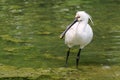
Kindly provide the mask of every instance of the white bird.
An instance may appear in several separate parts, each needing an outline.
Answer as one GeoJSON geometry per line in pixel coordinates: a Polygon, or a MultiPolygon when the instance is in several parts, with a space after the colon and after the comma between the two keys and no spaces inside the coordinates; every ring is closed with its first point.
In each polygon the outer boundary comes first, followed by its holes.
{"type": "Polygon", "coordinates": [[[78,11],[75,16],[75,19],[72,24],[68,26],[64,32],[60,35],[60,38],[63,38],[65,35],[65,45],[66,43],[69,48],[67,52],[66,63],[66,67],[68,63],[68,59],[70,51],[70,50],[73,46],[78,45],[79,47],[79,49],[76,60],[76,66],[78,69],[78,65],[80,57],[80,53],[83,48],[88,44],[90,43],[93,37],[93,33],[92,29],[88,23],[89,20],[89,18],[92,23],[93,23],[93,22],[90,15],[88,14],[84,11],[78,11]]]}

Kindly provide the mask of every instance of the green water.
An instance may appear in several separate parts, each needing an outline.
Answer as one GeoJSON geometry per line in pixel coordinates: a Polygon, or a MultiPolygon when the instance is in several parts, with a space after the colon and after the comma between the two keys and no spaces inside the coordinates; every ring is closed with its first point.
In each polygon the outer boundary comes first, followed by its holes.
{"type": "Polygon", "coordinates": [[[9,80],[24,80],[28,79],[49,80],[118,80],[120,75],[120,19],[120,1],[118,0],[62,0],[9,0],[0,0],[0,71],[0,75],[1,79],[9,80]],[[87,46],[83,50],[81,54],[81,59],[79,65],[79,71],[75,67],[75,59],[78,51],[78,47],[74,47],[70,55],[69,63],[68,68],[64,67],[67,48],[68,47],[64,44],[64,40],[59,39],[59,35],[65,30],[66,26],[70,24],[74,19],[75,13],[79,10],[84,10],[91,15],[93,19],[94,25],[91,25],[93,29],[94,33],[94,38],[92,42],[87,46]]]}

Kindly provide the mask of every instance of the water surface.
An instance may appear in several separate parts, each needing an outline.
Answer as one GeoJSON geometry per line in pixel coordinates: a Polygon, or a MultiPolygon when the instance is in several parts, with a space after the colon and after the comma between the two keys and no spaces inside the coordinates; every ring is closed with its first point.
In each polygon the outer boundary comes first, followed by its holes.
{"type": "MultiPolygon", "coordinates": [[[[87,79],[94,80],[98,78],[96,77],[100,77],[100,79],[108,80],[112,80],[117,79],[120,74],[120,67],[119,69],[120,63],[120,22],[119,24],[120,16],[120,4],[119,6],[120,1],[118,0],[105,0],[107,1],[101,0],[91,0],[93,1],[85,0],[75,0],[77,1],[71,0],[69,1],[65,0],[61,0],[57,1],[53,0],[50,1],[46,0],[13,0],[15,1],[7,0],[0,0],[0,56],[0,68],[3,72],[0,73],[0,77],[1,76],[9,77],[12,71],[17,71],[16,67],[17,68],[19,73],[18,76],[15,75],[17,74],[13,74],[13,77],[16,77],[15,79],[19,79],[20,75],[23,72],[19,72],[21,70],[28,72],[26,70],[30,71],[34,74],[38,74],[39,77],[42,70],[39,70],[39,68],[46,69],[42,71],[47,70],[48,74],[44,72],[43,72],[45,76],[42,76],[42,78],[47,77],[46,79],[52,79],[51,75],[51,71],[48,70],[52,70],[52,75],[56,76],[58,77],[54,79],[65,79],[67,78],[63,76],[71,76],[70,79],[75,79],[75,75],[77,80],[79,80],[79,76],[83,78],[80,80],[89,80],[87,79]],[[90,14],[93,18],[94,24],[89,23],[93,29],[94,33],[94,38],[92,42],[82,51],[81,55],[80,66],[79,64],[80,69],[77,73],[75,69],[74,71],[75,65],[75,59],[77,54],[76,54],[78,50],[78,47],[73,47],[71,55],[70,53],[69,65],[70,69],[65,69],[65,72],[64,70],[64,66],[67,47],[64,43],[64,40],[59,39],[59,35],[65,30],[66,26],[70,24],[74,19],[75,13],[79,10],[84,10],[90,14]],[[95,71],[97,73],[89,75],[86,73],[90,73],[95,71]],[[40,73],[35,73],[34,69],[35,69],[40,73]],[[53,72],[57,72],[57,68],[59,76],[53,72]],[[72,72],[68,75],[67,72],[72,72]],[[7,70],[8,71],[6,74],[5,70],[7,70]],[[89,77],[85,77],[86,74],[89,77]],[[9,71],[10,73],[9,75],[8,73],[9,71]],[[78,74],[82,74],[81,76],[78,74]],[[113,77],[109,76],[113,75],[113,77]]],[[[27,75],[31,76],[30,74],[27,75]]]]}

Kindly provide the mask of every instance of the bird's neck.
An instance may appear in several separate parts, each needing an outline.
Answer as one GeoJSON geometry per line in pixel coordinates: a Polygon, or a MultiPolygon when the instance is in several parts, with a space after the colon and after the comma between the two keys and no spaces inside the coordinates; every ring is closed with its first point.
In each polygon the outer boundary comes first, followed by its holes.
{"type": "Polygon", "coordinates": [[[78,23],[77,30],[79,30],[79,32],[83,32],[85,29],[88,23],[88,21],[81,21],[79,22],[78,23]]]}

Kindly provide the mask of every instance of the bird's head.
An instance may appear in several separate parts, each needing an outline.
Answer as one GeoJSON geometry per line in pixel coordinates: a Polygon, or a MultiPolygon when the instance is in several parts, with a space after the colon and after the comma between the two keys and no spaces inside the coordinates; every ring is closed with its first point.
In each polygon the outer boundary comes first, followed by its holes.
{"type": "Polygon", "coordinates": [[[78,11],[75,16],[75,17],[79,22],[82,21],[87,21],[88,22],[89,18],[92,23],[93,25],[93,22],[90,15],[88,14],[84,11],[78,11]]]}

